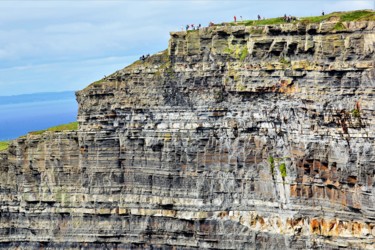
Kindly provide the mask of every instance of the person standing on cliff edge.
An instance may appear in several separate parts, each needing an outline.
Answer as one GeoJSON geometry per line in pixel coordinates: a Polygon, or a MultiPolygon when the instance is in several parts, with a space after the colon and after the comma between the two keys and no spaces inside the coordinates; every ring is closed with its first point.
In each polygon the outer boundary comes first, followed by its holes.
{"type": "Polygon", "coordinates": [[[236,18],[237,19],[235,15],[234,17],[234,22],[236,22],[236,18]]]}

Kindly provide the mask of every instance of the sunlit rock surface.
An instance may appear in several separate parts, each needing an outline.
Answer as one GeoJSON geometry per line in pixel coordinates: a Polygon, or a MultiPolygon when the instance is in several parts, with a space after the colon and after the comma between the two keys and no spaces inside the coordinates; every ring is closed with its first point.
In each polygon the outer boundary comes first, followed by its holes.
{"type": "Polygon", "coordinates": [[[343,23],[345,29],[335,30],[335,23],[309,24],[290,24],[254,27],[236,26],[217,26],[189,32],[172,32],[168,49],[120,70],[77,93],[80,129],[75,132],[45,133],[41,135],[31,135],[14,141],[8,152],[0,153],[0,188],[1,206],[0,247],[9,248],[192,249],[212,248],[221,249],[375,249],[375,71],[374,67],[375,21],[343,23]]]}

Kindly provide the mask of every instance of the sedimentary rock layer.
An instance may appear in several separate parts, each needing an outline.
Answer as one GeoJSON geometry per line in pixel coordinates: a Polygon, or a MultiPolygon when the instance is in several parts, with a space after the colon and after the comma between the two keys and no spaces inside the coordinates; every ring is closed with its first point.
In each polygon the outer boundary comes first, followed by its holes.
{"type": "Polygon", "coordinates": [[[79,131],[73,132],[50,133],[18,139],[2,157],[0,165],[1,191],[1,222],[0,247],[103,248],[191,249],[198,248],[237,249],[295,249],[314,248],[335,249],[342,248],[373,249],[375,245],[375,73],[374,64],[375,21],[343,23],[339,31],[335,22],[316,24],[288,24],[253,27],[237,26],[217,26],[189,32],[173,32],[167,50],[135,63],[77,92],[79,131]]]}

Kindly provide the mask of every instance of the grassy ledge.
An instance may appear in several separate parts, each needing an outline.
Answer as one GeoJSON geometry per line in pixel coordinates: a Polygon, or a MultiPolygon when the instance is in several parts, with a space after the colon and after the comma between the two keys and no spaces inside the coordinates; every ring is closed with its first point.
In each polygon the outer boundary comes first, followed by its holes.
{"type": "MultiPolygon", "coordinates": [[[[335,12],[322,16],[317,16],[305,17],[297,18],[299,19],[291,23],[302,23],[306,24],[311,23],[318,23],[326,21],[346,22],[355,21],[375,21],[375,12],[371,10],[356,10],[358,11],[342,12],[335,12]]],[[[274,18],[269,18],[262,20],[250,20],[240,21],[236,23],[232,22],[226,24],[233,25],[257,26],[264,25],[268,25],[285,24],[286,22],[283,17],[278,17],[274,18]]],[[[220,24],[222,25],[226,23],[220,24]]]]}
{"type": "Polygon", "coordinates": [[[335,21],[340,22],[361,21],[374,21],[375,19],[375,12],[370,10],[357,10],[359,11],[345,12],[334,12],[324,16],[317,16],[300,18],[301,22],[313,23],[317,23],[325,21],[329,21],[332,19],[335,21]]]}
{"type": "Polygon", "coordinates": [[[9,141],[0,141],[0,151],[4,151],[8,149],[9,145],[9,141]]]}
{"type": "Polygon", "coordinates": [[[60,125],[48,128],[48,129],[36,131],[29,132],[28,134],[33,135],[39,135],[47,131],[57,132],[66,131],[74,131],[78,130],[78,122],[70,122],[72,123],[64,124],[60,125]]]}

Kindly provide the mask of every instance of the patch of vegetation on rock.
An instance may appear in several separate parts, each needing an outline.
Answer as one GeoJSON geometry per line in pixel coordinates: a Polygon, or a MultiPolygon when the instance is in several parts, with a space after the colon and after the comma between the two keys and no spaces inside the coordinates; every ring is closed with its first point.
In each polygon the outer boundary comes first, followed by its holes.
{"type": "MultiPolygon", "coordinates": [[[[337,20],[338,22],[361,21],[375,21],[375,12],[371,10],[355,10],[357,11],[341,12],[334,12],[329,14],[317,16],[303,17],[297,19],[291,23],[301,23],[305,24],[312,23],[318,23],[326,21],[329,21],[333,19],[337,20]]],[[[283,17],[278,17],[274,18],[268,18],[260,20],[248,20],[228,23],[231,25],[258,26],[267,25],[272,25],[285,24],[286,22],[283,17]]]]}
{"type": "Polygon", "coordinates": [[[371,21],[375,20],[375,12],[370,10],[360,10],[356,11],[348,12],[343,12],[341,16],[340,17],[340,21],[344,22],[349,21],[371,21]]]}
{"type": "Polygon", "coordinates": [[[248,55],[248,50],[245,46],[241,51],[240,58],[238,58],[242,61],[244,61],[248,55]]]}
{"type": "Polygon", "coordinates": [[[0,141],[0,151],[4,151],[8,149],[9,145],[9,141],[0,141]]]}
{"type": "Polygon", "coordinates": [[[344,30],[346,29],[342,22],[339,22],[335,24],[334,29],[335,30],[339,31],[344,30]]]}
{"type": "Polygon", "coordinates": [[[270,165],[270,171],[273,177],[274,174],[275,162],[275,161],[273,157],[271,156],[268,157],[268,162],[270,165]]]}
{"type": "Polygon", "coordinates": [[[283,180],[284,180],[287,175],[286,165],[285,163],[281,163],[279,167],[280,172],[283,180]]]}
{"type": "Polygon", "coordinates": [[[359,118],[360,117],[360,113],[359,109],[353,109],[351,112],[352,116],[356,118],[359,118]]]}

